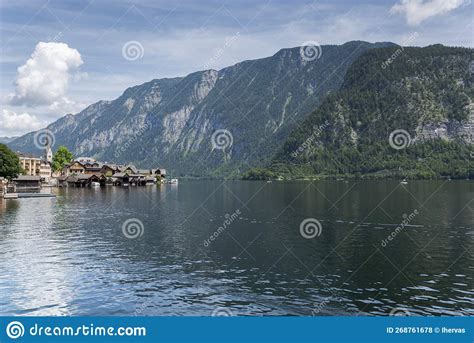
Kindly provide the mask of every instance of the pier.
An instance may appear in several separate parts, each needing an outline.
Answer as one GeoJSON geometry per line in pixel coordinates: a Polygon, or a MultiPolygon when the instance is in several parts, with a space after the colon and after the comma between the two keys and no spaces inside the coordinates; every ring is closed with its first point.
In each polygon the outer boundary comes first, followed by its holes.
{"type": "Polygon", "coordinates": [[[27,198],[45,198],[56,197],[56,195],[51,193],[5,193],[3,197],[4,199],[8,199],[27,198]]]}

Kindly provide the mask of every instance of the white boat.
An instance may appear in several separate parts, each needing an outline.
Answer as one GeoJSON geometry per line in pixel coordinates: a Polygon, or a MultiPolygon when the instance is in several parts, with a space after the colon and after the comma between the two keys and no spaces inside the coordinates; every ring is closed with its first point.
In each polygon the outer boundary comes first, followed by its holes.
{"type": "Polygon", "coordinates": [[[169,183],[172,184],[178,184],[178,179],[174,178],[175,179],[171,179],[169,183]]]}
{"type": "Polygon", "coordinates": [[[403,179],[400,183],[405,185],[408,184],[407,180],[405,179],[403,179]]]}
{"type": "Polygon", "coordinates": [[[100,183],[98,182],[91,182],[91,187],[97,188],[95,187],[100,187],[100,183]]]}

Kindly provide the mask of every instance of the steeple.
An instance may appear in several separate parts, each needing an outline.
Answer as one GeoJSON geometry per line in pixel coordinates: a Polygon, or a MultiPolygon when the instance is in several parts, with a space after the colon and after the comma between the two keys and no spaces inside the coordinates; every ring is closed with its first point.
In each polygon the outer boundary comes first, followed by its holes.
{"type": "Polygon", "coordinates": [[[47,161],[51,163],[53,158],[53,155],[52,150],[49,144],[48,144],[46,148],[45,157],[46,157],[46,161],[47,161]]]}

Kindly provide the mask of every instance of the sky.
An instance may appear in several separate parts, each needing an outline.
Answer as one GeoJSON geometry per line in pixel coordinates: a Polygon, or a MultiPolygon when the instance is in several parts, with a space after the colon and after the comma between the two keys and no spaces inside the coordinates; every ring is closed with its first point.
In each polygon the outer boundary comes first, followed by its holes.
{"type": "Polygon", "coordinates": [[[207,69],[220,69],[244,60],[260,58],[272,55],[282,48],[301,46],[308,42],[316,42],[321,45],[340,44],[353,40],[363,40],[371,42],[388,41],[411,46],[423,46],[439,43],[450,46],[474,47],[474,6],[471,0],[362,0],[358,1],[320,0],[301,1],[277,0],[199,0],[172,1],[148,0],[137,1],[115,0],[54,1],[42,0],[0,0],[0,136],[16,136],[42,128],[68,113],[78,113],[88,105],[100,100],[114,100],[127,88],[157,78],[183,76],[195,71],[207,69]]]}

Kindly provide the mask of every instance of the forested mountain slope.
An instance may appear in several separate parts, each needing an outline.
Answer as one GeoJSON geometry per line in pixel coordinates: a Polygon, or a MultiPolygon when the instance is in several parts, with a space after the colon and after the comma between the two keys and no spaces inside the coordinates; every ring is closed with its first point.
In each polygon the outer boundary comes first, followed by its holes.
{"type": "Polygon", "coordinates": [[[350,67],[340,90],[330,95],[298,128],[294,130],[265,170],[254,170],[244,176],[248,178],[264,178],[280,176],[293,178],[320,175],[359,175],[409,177],[437,177],[474,178],[474,83],[473,49],[444,47],[440,44],[423,48],[410,48],[392,47],[370,50],[359,57],[350,67]]]}

